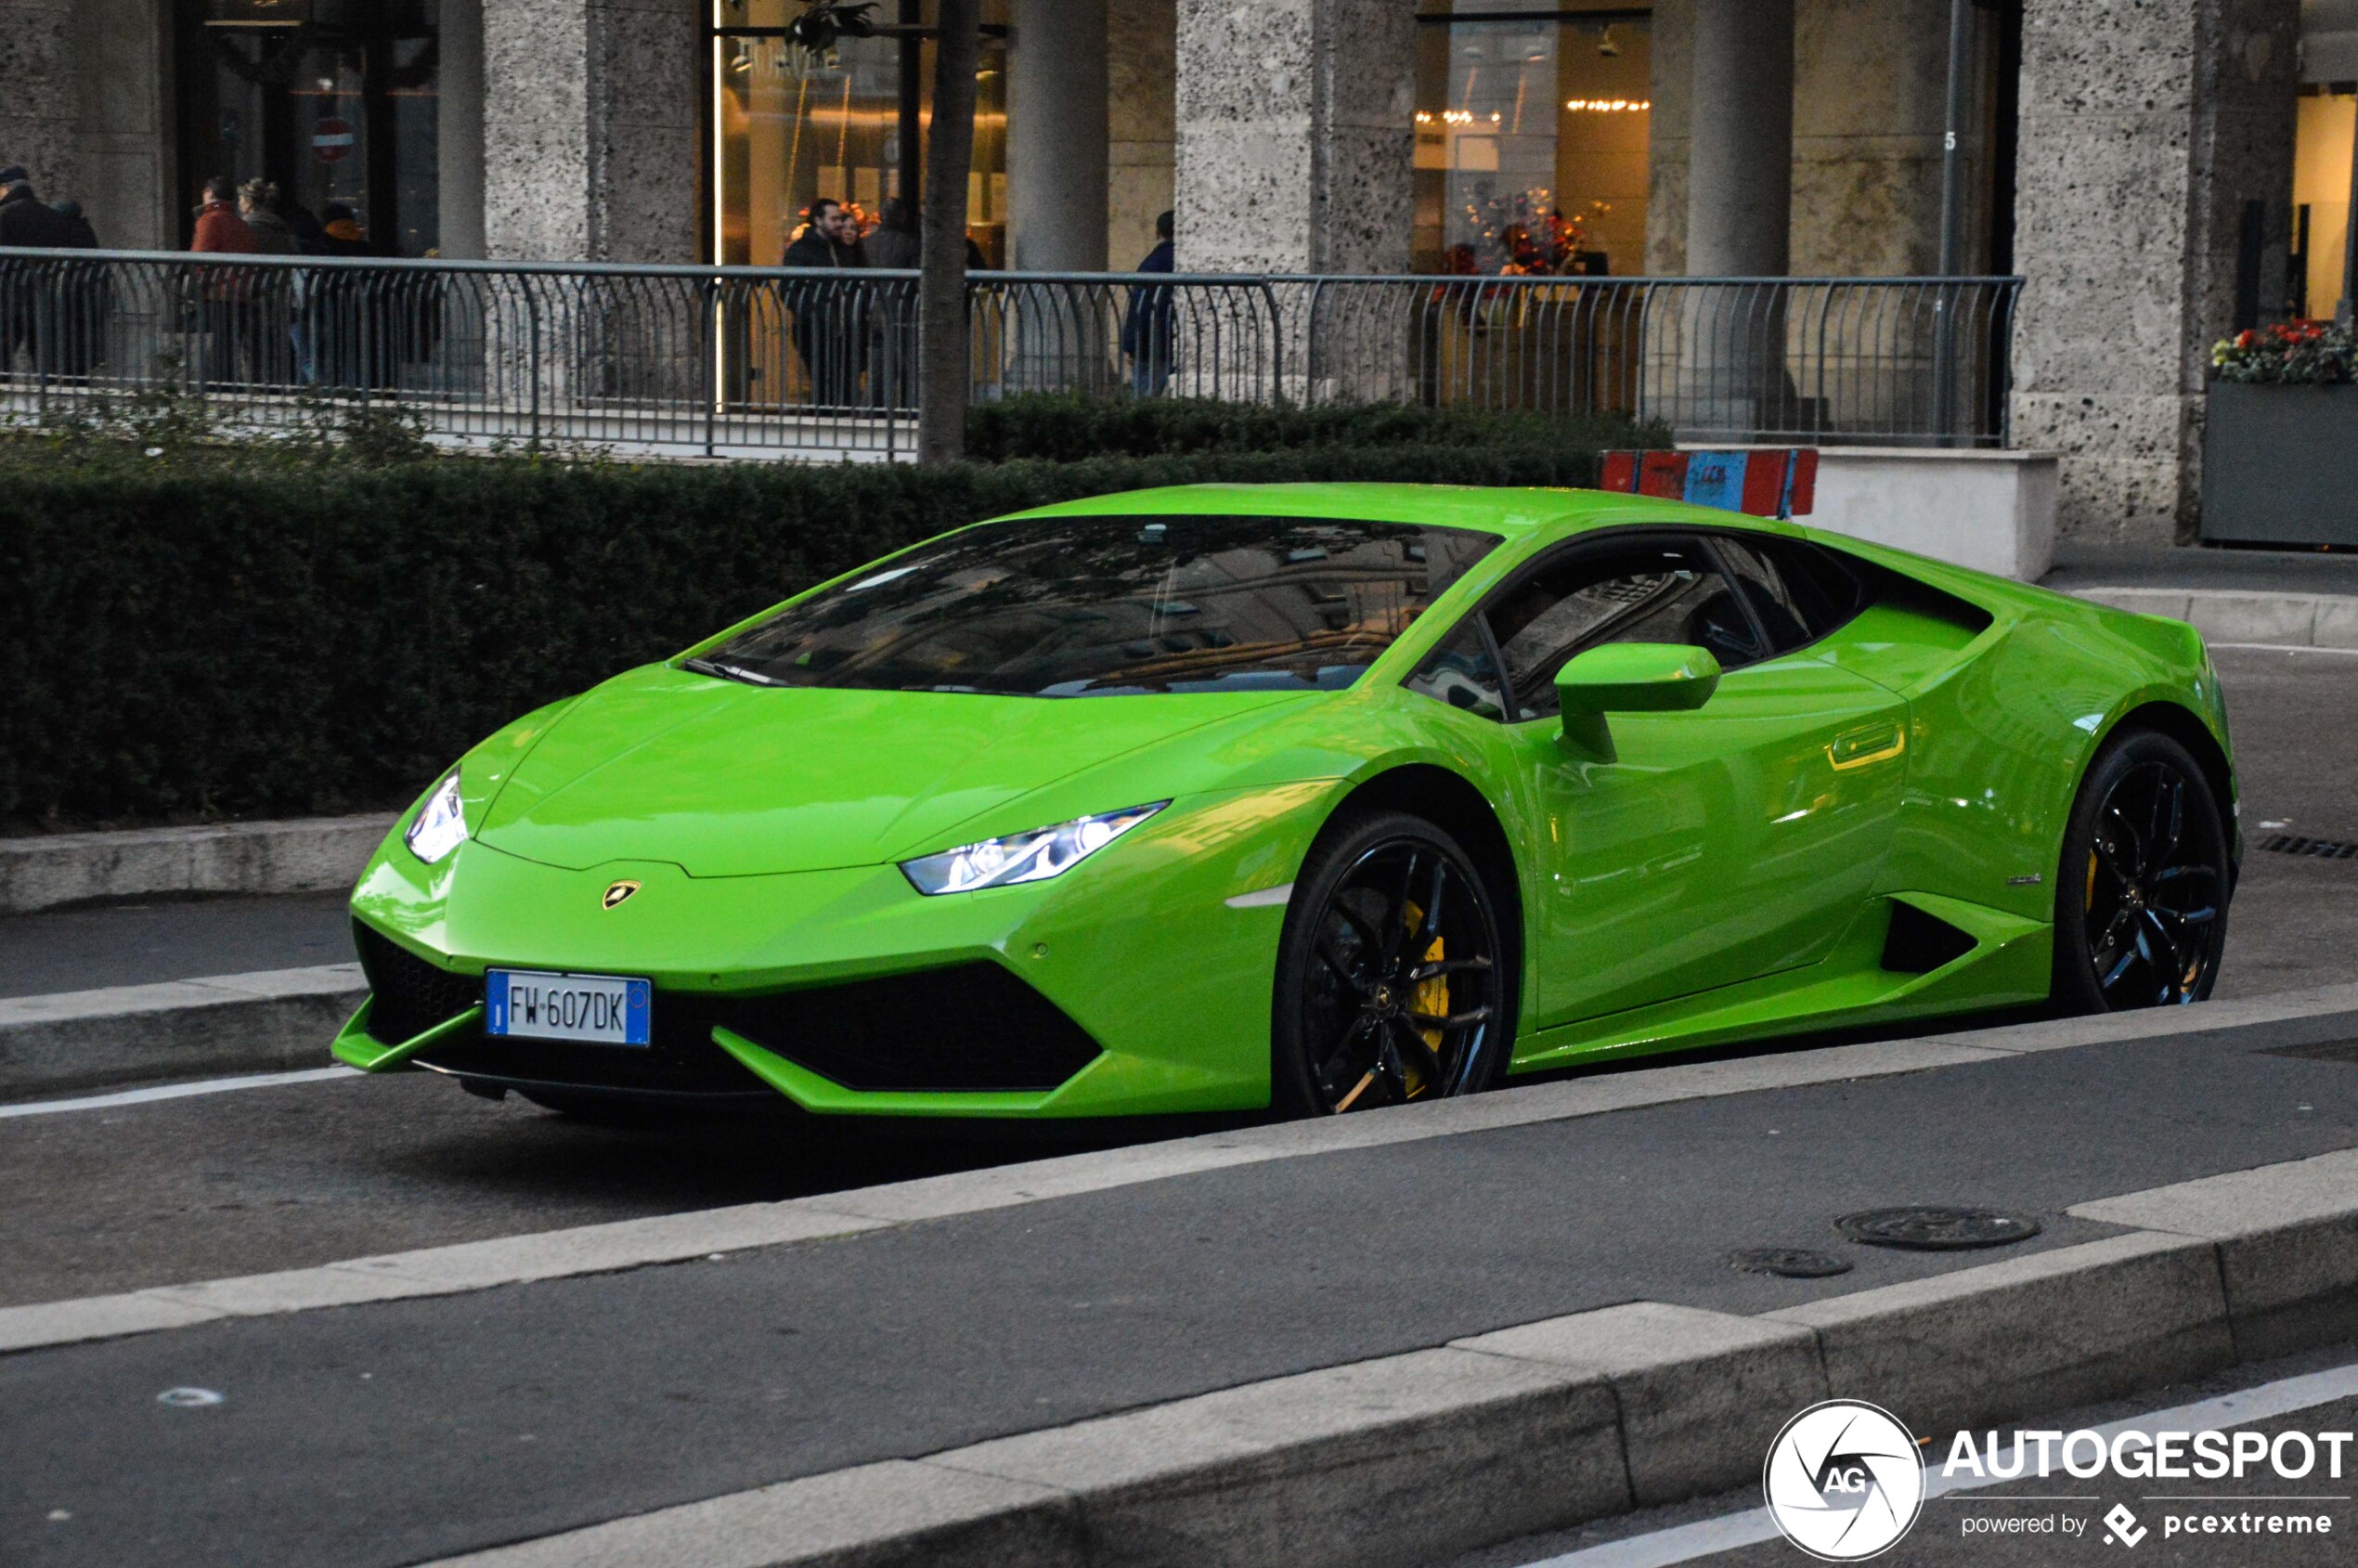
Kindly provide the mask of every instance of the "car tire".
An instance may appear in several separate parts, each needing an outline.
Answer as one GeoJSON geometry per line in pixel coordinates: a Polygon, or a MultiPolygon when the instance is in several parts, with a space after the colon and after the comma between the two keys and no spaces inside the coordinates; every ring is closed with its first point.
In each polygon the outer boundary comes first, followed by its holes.
{"type": "Polygon", "coordinates": [[[1387,810],[1355,814],[1328,826],[1296,879],[1280,943],[1272,1016],[1272,1106],[1280,1116],[1305,1117],[1471,1094],[1494,1086],[1503,1078],[1514,1034],[1516,966],[1501,935],[1509,930],[1476,859],[1445,829],[1414,815],[1387,810]]]}
{"type": "Polygon", "coordinates": [[[2223,952],[2233,875],[2228,822],[2202,768],[2180,742],[2154,731],[2133,731],[2109,740],[2087,771],[2066,829],[2056,890],[2052,1001],[2058,1014],[2079,1015],[2198,1002],[2210,995],[2223,952]]]}

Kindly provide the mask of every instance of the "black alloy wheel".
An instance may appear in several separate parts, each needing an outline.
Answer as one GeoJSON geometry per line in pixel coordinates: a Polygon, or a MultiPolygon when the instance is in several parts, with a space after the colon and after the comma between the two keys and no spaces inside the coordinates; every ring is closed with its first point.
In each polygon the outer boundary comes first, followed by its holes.
{"type": "Polygon", "coordinates": [[[1465,1095],[1491,1087],[1502,1076],[1512,1037],[1511,975],[1489,889],[1467,852],[1442,828],[1404,813],[1381,812],[1359,818],[1330,836],[1298,878],[1281,949],[1273,1019],[1273,1102],[1281,1112],[1296,1115],[1335,1114],[1465,1095]]]}
{"type": "Polygon", "coordinates": [[[2182,745],[2161,734],[2141,731],[2109,745],[2090,770],[2067,828],[2056,901],[2054,1000],[2066,1012],[2102,1012],[2194,1003],[2210,994],[2223,951],[2232,875],[2226,823],[2205,774],[2182,745]]]}

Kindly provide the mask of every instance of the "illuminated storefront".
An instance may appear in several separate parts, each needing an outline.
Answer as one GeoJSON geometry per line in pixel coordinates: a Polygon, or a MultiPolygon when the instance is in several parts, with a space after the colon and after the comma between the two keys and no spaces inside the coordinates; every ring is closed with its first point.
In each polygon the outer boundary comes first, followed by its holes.
{"type": "Polygon", "coordinates": [[[2300,97],[2294,185],[2293,258],[2289,315],[2297,318],[2325,318],[2334,317],[2343,296],[2352,219],[2353,144],[2358,144],[2358,83],[2345,81],[2307,84],[2300,97]]]}
{"type": "MultiPolygon", "coordinates": [[[[816,56],[791,44],[784,28],[803,9],[797,0],[711,0],[709,256],[727,265],[776,266],[814,201],[823,197],[852,204],[871,225],[887,199],[914,190],[913,174],[931,116],[932,5],[882,5],[876,37],[842,39],[826,56],[816,56]]],[[[1007,211],[1004,5],[986,3],[968,199],[970,233],[991,266],[1004,265],[1007,211]]]]}
{"type": "Polygon", "coordinates": [[[1639,272],[1646,243],[1652,76],[1651,7],[1482,0],[1425,0],[1419,18],[1413,264],[1418,272],[1639,272]]]}

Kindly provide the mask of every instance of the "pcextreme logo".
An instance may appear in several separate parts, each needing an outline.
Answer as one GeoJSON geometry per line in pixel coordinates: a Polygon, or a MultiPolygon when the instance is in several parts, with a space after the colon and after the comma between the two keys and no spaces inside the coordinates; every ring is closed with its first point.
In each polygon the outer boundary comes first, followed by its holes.
{"type": "Polygon", "coordinates": [[[1905,1426],[1888,1412],[1862,1401],[1836,1400],[1812,1406],[1790,1420],[1773,1441],[1764,1468],[1763,1489],[1770,1517],[1793,1546],[1821,1561],[1846,1562],[1872,1558],[1898,1542],[1914,1523],[1926,1492],[1919,1445],[1905,1426]]]}

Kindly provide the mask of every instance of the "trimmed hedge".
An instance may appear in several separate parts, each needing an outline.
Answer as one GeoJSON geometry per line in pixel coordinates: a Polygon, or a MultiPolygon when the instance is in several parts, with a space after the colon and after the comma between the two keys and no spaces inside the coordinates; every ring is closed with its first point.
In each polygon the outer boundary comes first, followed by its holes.
{"type": "Polygon", "coordinates": [[[1542,445],[1398,445],[953,466],[633,466],[508,460],[326,465],[0,461],[0,574],[12,600],[0,640],[0,820],[19,827],[342,811],[403,805],[466,746],[520,713],[673,651],[812,583],[961,523],[1052,501],[1169,483],[1345,479],[1557,486],[1592,483],[1600,443],[1632,439],[1625,425],[1542,445]]]}
{"type": "Polygon", "coordinates": [[[1257,452],[1327,447],[1378,449],[1406,444],[1602,447],[1631,444],[1631,423],[1616,415],[1570,418],[1529,412],[1425,408],[1393,404],[1338,404],[1299,408],[1193,399],[1114,399],[1030,394],[974,406],[967,416],[967,454],[975,461],[1036,459],[1068,462],[1105,456],[1138,457],[1220,452],[1257,452]]]}

